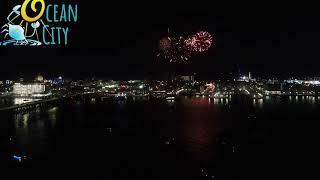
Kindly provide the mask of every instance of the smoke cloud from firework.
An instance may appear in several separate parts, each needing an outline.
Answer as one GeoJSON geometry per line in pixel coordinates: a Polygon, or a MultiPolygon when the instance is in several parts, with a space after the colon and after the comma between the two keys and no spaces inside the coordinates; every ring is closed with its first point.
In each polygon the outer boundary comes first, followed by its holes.
{"type": "Polygon", "coordinates": [[[165,51],[171,48],[171,41],[170,37],[165,37],[161,39],[159,43],[159,46],[160,50],[165,51]]]}

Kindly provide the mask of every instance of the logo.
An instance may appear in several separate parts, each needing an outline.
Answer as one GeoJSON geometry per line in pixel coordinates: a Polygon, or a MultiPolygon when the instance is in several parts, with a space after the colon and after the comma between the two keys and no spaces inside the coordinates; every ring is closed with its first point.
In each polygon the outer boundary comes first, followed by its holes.
{"type": "Polygon", "coordinates": [[[46,4],[44,0],[25,0],[21,5],[17,5],[12,8],[11,12],[9,11],[6,18],[7,22],[1,26],[0,33],[0,46],[6,46],[10,45],[17,46],[30,46],[53,45],[66,45],[69,43],[70,29],[67,25],[71,23],[78,23],[78,8],[77,4],[46,4]]]}

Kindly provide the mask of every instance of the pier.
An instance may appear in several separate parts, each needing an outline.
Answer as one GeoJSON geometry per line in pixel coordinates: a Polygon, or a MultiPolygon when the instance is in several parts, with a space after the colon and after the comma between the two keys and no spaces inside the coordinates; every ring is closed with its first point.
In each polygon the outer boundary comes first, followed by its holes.
{"type": "Polygon", "coordinates": [[[61,99],[61,98],[54,97],[54,98],[40,100],[26,103],[17,105],[14,105],[6,107],[0,108],[0,112],[6,111],[21,112],[33,110],[37,108],[39,108],[51,106],[57,105],[61,99]]]}

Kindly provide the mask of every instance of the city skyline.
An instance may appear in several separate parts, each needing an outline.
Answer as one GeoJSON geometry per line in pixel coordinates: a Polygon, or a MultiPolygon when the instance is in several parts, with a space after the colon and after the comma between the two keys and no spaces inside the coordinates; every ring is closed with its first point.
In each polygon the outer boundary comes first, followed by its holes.
{"type": "Polygon", "coordinates": [[[316,75],[302,76],[295,75],[289,76],[290,75],[285,76],[285,75],[278,74],[259,76],[250,72],[240,72],[242,73],[226,72],[214,73],[214,76],[208,77],[202,76],[196,73],[171,73],[165,73],[159,74],[153,76],[149,74],[148,76],[139,76],[123,77],[125,78],[110,76],[88,75],[72,76],[64,74],[46,73],[40,73],[25,75],[14,76],[7,78],[1,78],[0,81],[4,83],[7,81],[20,82],[32,82],[37,81],[37,77],[39,76],[43,77],[46,81],[50,80],[51,81],[60,78],[66,79],[70,81],[76,81],[80,80],[93,81],[105,80],[114,81],[122,81],[141,80],[145,80],[149,81],[158,80],[169,81],[174,79],[178,77],[189,76],[193,76],[195,80],[204,81],[236,81],[244,77],[250,77],[248,76],[255,77],[252,79],[258,79],[259,81],[268,80],[277,80],[281,81],[292,80],[319,80],[320,76],[316,75]]]}

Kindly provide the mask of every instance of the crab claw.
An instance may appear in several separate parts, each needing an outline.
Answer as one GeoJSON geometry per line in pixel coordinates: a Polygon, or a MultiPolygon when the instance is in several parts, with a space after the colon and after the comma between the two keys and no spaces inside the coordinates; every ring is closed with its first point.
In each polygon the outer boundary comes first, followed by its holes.
{"type": "Polygon", "coordinates": [[[31,24],[32,28],[37,29],[40,25],[40,24],[37,20],[37,22],[31,24]]]}
{"type": "Polygon", "coordinates": [[[14,5],[13,12],[16,14],[20,14],[19,8],[20,10],[21,5],[16,5],[15,7],[14,5]]]}

